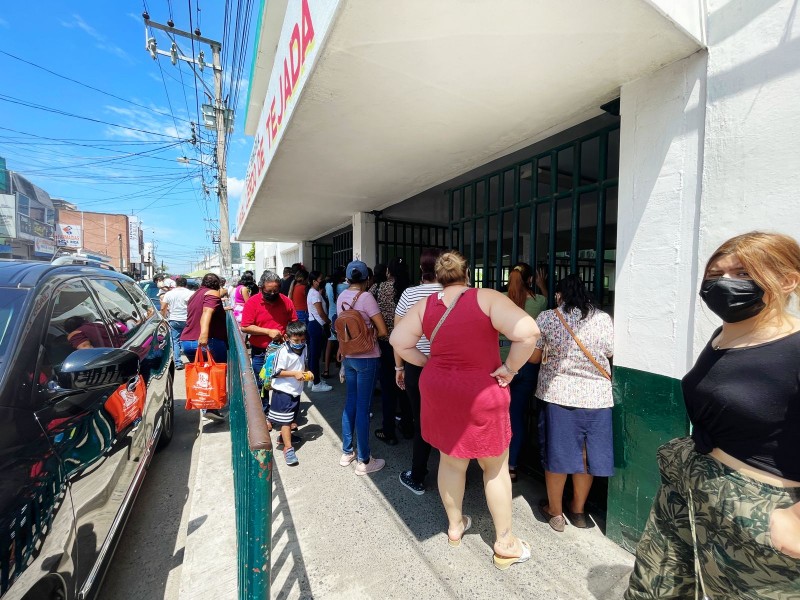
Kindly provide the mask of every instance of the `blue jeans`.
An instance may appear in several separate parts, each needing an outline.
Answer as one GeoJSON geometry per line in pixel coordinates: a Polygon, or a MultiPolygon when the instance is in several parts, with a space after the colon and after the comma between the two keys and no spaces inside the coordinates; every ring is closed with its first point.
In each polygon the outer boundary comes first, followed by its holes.
{"type": "Polygon", "coordinates": [[[348,454],[353,451],[353,434],[355,429],[357,444],[357,457],[360,462],[368,461],[370,457],[369,434],[370,406],[375,384],[375,380],[379,366],[379,358],[345,358],[344,363],[346,386],[346,402],[342,417],[342,425],[343,453],[348,454]]]}
{"type": "MultiPolygon", "coordinates": [[[[213,338],[209,338],[208,343],[208,348],[215,362],[227,362],[227,344],[224,340],[213,338]]],[[[194,362],[198,346],[196,340],[189,341],[183,340],[181,344],[184,353],[189,361],[190,362],[194,362]]]]}
{"type": "Polygon", "coordinates": [[[315,384],[320,382],[320,371],[319,367],[321,354],[325,345],[323,326],[314,319],[311,319],[308,324],[308,368],[313,373],[315,384]]]}
{"type": "Polygon", "coordinates": [[[308,311],[300,310],[295,311],[297,312],[298,320],[304,322],[308,327],[309,321],[309,316],[308,311]]]}
{"type": "Polygon", "coordinates": [[[525,434],[525,413],[535,392],[538,380],[539,364],[526,363],[512,380],[510,386],[510,414],[512,434],[509,450],[509,467],[517,467],[520,453],[523,446],[525,434]]]}
{"type": "Polygon", "coordinates": [[[172,342],[174,359],[175,364],[180,363],[181,351],[180,335],[186,326],[186,321],[179,321],[169,320],[168,323],[170,327],[170,334],[172,342]]]}
{"type": "MultiPolygon", "coordinates": [[[[254,355],[251,356],[251,362],[259,394],[262,391],[263,381],[259,376],[260,372],[264,365],[266,356],[265,353],[254,355]]],[[[269,409],[269,394],[267,393],[261,396],[263,413],[267,416],[269,409]]],[[[252,348],[252,351],[261,351],[261,349],[252,348]]]]}

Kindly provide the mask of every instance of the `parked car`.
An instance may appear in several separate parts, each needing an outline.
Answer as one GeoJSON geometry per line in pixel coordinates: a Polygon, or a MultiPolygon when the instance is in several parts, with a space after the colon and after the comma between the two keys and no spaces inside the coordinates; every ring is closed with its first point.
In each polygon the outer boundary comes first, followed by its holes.
{"type": "Polygon", "coordinates": [[[168,445],[173,435],[173,360],[168,326],[141,289],[128,277],[107,268],[89,265],[54,265],[31,261],[0,260],[0,595],[3,600],[67,600],[94,598],[156,448],[168,445]]]}
{"type": "Polygon", "coordinates": [[[137,284],[151,301],[157,311],[160,311],[161,305],[159,294],[159,290],[155,283],[151,279],[146,281],[141,281],[137,284]]]}

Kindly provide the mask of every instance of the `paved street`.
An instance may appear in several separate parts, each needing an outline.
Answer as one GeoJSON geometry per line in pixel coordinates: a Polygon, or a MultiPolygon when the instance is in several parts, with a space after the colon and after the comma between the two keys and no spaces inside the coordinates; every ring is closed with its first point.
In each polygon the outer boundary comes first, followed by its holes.
{"type": "Polygon", "coordinates": [[[156,454],[119,542],[112,564],[107,573],[100,596],[100,600],[137,599],[177,599],[183,566],[190,505],[189,501],[195,480],[197,455],[199,447],[199,411],[185,411],[185,394],[184,371],[177,371],[175,381],[175,435],[169,446],[156,454]]]}

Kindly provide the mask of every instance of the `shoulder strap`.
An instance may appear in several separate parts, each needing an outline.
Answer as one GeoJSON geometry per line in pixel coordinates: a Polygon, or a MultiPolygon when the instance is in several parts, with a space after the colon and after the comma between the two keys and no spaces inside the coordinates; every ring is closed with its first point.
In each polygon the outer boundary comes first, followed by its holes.
{"type": "Polygon", "coordinates": [[[350,307],[345,310],[354,310],[358,299],[363,292],[363,289],[356,294],[351,303],[344,302],[342,303],[342,307],[348,306],[350,307]]]}
{"type": "Polygon", "coordinates": [[[466,288],[457,296],[449,306],[437,324],[432,333],[429,341],[432,346],[434,338],[446,319],[457,303],[464,294],[470,288],[466,288]]]}
{"type": "Polygon", "coordinates": [[[611,380],[611,376],[599,363],[591,354],[588,350],[578,338],[570,326],[569,326],[561,312],[556,307],[555,312],[561,322],[584,354],[606,379],[611,380]]]}

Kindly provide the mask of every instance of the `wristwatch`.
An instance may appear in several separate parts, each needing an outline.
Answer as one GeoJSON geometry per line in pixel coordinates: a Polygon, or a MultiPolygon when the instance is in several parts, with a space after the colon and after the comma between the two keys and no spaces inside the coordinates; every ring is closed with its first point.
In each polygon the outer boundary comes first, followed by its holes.
{"type": "Polygon", "coordinates": [[[405,367],[403,366],[396,366],[395,365],[394,370],[399,372],[400,371],[404,371],[405,367]]]}

